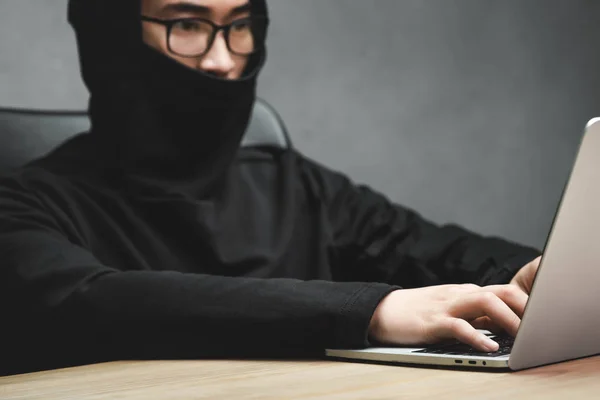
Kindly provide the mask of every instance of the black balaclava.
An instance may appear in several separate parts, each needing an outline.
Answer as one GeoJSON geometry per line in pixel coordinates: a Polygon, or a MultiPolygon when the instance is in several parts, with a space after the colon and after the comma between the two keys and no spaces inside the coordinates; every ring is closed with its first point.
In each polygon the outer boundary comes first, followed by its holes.
{"type": "MultiPolygon", "coordinates": [[[[92,125],[91,136],[103,158],[102,163],[130,179],[174,187],[182,185],[195,196],[205,196],[226,172],[236,154],[248,124],[255,100],[256,78],[266,59],[266,50],[252,56],[244,76],[237,80],[226,80],[187,67],[144,44],[142,40],[141,0],[69,0],[69,20],[75,31],[79,49],[82,76],[91,96],[89,109],[92,125]]],[[[252,14],[267,16],[266,0],[251,0],[252,14]]]]}

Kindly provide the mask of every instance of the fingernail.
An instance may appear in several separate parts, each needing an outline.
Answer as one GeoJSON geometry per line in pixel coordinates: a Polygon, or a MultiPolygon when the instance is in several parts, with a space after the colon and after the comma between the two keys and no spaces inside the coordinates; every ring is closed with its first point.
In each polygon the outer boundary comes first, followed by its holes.
{"type": "Polygon", "coordinates": [[[498,350],[499,349],[499,345],[494,341],[487,337],[485,337],[484,341],[484,345],[489,352],[494,352],[498,350]]]}

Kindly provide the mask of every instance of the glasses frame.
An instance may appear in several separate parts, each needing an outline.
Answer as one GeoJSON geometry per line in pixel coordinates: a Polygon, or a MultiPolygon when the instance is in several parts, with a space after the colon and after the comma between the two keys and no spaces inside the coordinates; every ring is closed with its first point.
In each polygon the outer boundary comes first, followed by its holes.
{"type": "Polygon", "coordinates": [[[232,28],[239,24],[250,21],[257,20],[265,22],[265,31],[269,23],[269,18],[262,16],[253,16],[239,19],[225,25],[219,25],[208,19],[202,18],[189,18],[167,19],[160,19],[142,15],[141,20],[162,25],[166,27],[166,38],[168,50],[173,54],[185,58],[195,58],[203,56],[209,52],[213,45],[217,34],[221,31],[223,31],[226,44],[229,51],[233,54],[246,57],[261,51],[264,46],[264,39],[260,40],[261,44],[250,53],[240,53],[233,50],[230,44],[230,32],[232,28]],[[173,50],[171,46],[171,33],[175,24],[186,21],[197,21],[205,23],[212,27],[212,31],[207,44],[206,48],[203,52],[193,55],[184,55],[173,50]]]}

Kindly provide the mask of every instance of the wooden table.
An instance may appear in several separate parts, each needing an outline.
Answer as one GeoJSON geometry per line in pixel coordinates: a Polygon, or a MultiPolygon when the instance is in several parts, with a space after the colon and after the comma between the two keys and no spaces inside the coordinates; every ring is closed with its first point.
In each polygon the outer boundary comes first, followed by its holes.
{"type": "Polygon", "coordinates": [[[0,399],[61,399],[137,399],[141,400],[158,399],[397,399],[521,399],[577,399],[600,398],[600,356],[514,373],[470,372],[322,361],[164,361],[118,362],[0,378],[0,399]]]}

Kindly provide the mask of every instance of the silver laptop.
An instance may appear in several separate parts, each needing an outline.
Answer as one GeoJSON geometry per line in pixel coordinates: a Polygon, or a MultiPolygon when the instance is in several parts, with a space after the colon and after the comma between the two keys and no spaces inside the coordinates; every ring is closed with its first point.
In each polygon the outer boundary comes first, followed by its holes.
{"type": "Polygon", "coordinates": [[[590,121],[586,128],[570,178],[565,189],[546,244],[543,258],[516,338],[489,335],[500,343],[500,350],[494,353],[480,353],[463,344],[455,343],[421,348],[393,347],[358,349],[327,349],[326,355],[337,359],[402,364],[415,364],[464,368],[478,368],[519,370],[593,355],[600,354],[600,117],[590,121]]]}

